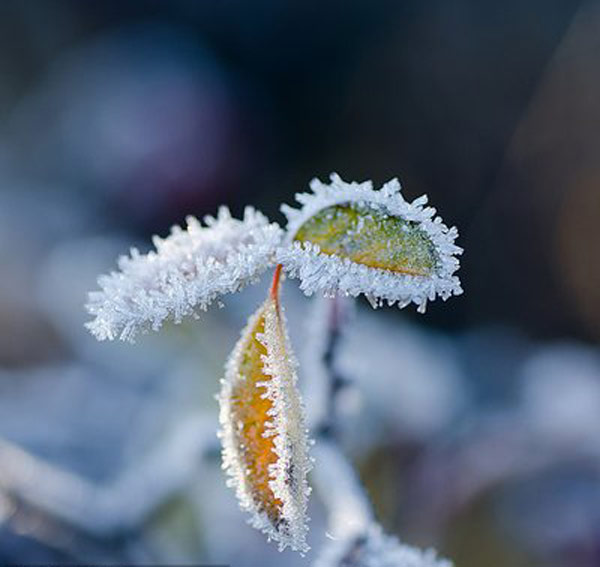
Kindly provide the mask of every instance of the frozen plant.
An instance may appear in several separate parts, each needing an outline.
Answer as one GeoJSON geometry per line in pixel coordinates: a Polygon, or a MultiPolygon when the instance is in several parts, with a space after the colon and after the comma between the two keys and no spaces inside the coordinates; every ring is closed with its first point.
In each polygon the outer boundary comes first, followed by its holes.
{"type": "MultiPolygon", "coordinates": [[[[266,300],[250,318],[228,360],[219,396],[223,466],[242,508],[250,513],[250,523],[276,542],[280,550],[289,547],[302,553],[307,552],[307,502],[311,491],[306,478],[312,466],[304,406],[297,387],[297,364],[289,341],[280,290],[284,275],[300,281],[300,287],[307,296],[319,293],[330,298],[364,295],[375,309],[385,303],[403,308],[413,302],[424,313],[428,301],[463,293],[456,273],[462,249],[455,245],[458,230],[446,226],[423,196],[410,203],[403,198],[399,182],[395,178],[376,191],[370,182],[347,183],[334,173],[329,185],[313,179],[310,192],[295,195],[301,207],[281,206],[288,223],[285,229],[248,207],[242,220],[233,219],[226,208],[221,208],[217,217],[206,217],[203,225],[191,216],[186,230],[175,227],[167,238],[154,237],[155,250],[143,255],[136,250],[118,260],[119,270],[99,278],[100,290],[90,293],[87,308],[93,318],[86,326],[100,340],[120,338],[131,342],[139,331],[157,330],[166,319],[178,322],[185,316],[197,317],[214,301],[255,281],[270,267],[275,267],[273,284],[266,300]]],[[[328,478],[336,490],[321,486],[321,494],[333,518],[341,518],[354,528],[341,533],[339,543],[323,553],[319,565],[372,565],[410,567],[444,567],[450,564],[431,553],[411,549],[382,534],[370,512],[365,494],[355,497],[361,489],[348,463],[327,469],[340,473],[335,476],[320,474],[318,458],[315,479],[328,478]],[[348,549],[356,555],[357,563],[347,562],[348,549]],[[328,493],[337,494],[348,488],[339,498],[326,497],[328,493]],[[347,503],[359,502],[354,508],[347,503]]],[[[333,440],[321,435],[320,443],[344,463],[333,440]]],[[[313,433],[323,432],[323,424],[315,423],[313,433]]],[[[327,369],[320,375],[327,379],[327,369]]]]}

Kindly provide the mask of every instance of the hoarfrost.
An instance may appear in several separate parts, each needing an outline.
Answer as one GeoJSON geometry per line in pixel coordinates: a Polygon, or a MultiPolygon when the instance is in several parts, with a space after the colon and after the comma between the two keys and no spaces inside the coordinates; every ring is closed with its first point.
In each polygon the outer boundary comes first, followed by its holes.
{"type": "Polygon", "coordinates": [[[118,270],[97,279],[101,290],[89,293],[86,309],[95,318],[86,325],[95,337],[100,340],[120,338],[131,342],[137,333],[149,329],[158,330],[165,320],[171,318],[177,323],[185,316],[196,315],[223,294],[235,292],[256,280],[261,273],[273,263],[274,252],[282,237],[282,231],[276,223],[270,223],[264,215],[250,207],[245,208],[243,220],[233,219],[226,207],[220,207],[217,218],[206,216],[204,226],[194,217],[187,217],[187,228],[173,227],[169,236],[164,239],[156,236],[152,239],[156,250],[143,255],[133,248],[130,255],[118,259],[118,270]]]}
{"type": "Polygon", "coordinates": [[[419,312],[424,312],[428,301],[432,301],[438,296],[445,300],[451,296],[462,294],[459,278],[454,274],[459,268],[458,256],[463,250],[454,243],[459,233],[455,227],[448,228],[436,214],[435,208],[425,207],[428,198],[424,195],[410,203],[403,198],[398,180],[393,178],[379,190],[373,190],[371,182],[357,183],[346,183],[336,174],[332,174],[330,186],[316,179],[311,182],[312,193],[298,193],[295,198],[302,206],[299,210],[283,204],[282,209],[288,220],[286,241],[289,245],[280,247],[277,254],[277,261],[282,264],[289,275],[300,279],[300,287],[308,296],[318,291],[329,297],[338,294],[356,296],[363,293],[375,308],[386,302],[390,305],[397,303],[400,309],[414,302],[418,307],[419,312]],[[294,241],[295,236],[304,224],[325,208],[344,204],[365,205],[375,209],[380,214],[393,216],[418,225],[434,247],[436,259],[435,269],[429,275],[416,275],[372,267],[337,256],[322,253],[318,245],[309,241],[294,241]]]}
{"type": "Polygon", "coordinates": [[[421,550],[401,543],[397,538],[384,534],[378,525],[372,524],[364,533],[352,535],[346,538],[329,542],[316,562],[313,567],[452,567],[452,563],[445,559],[439,558],[433,549],[421,550]]]}
{"type": "MultiPolygon", "coordinates": [[[[308,518],[306,512],[310,490],[306,477],[313,464],[308,455],[308,440],[303,407],[297,387],[296,362],[291,350],[285,324],[285,317],[278,301],[270,297],[250,319],[226,366],[226,373],[219,398],[221,429],[220,435],[223,445],[223,465],[229,477],[229,485],[234,487],[241,507],[252,514],[250,524],[265,532],[268,538],[277,541],[280,551],[288,546],[303,553],[309,550],[306,540],[308,518]],[[257,384],[263,391],[261,397],[271,402],[263,438],[273,438],[273,451],[276,456],[275,461],[268,465],[268,486],[271,492],[269,506],[277,508],[276,518],[265,509],[263,495],[257,497],[256,471],[252,471],[245,459],[245,452],[249,449],[240,442],[240,430],[245,425],[237,422],[233,402],[237,386],[250,378],[241,372],[243,359],[262,317],[264,320],[264,332],[255,336],[265,346],[266,354],[262,358],[263,366],[261,370],[267,379],[257,384]]],[[[268,461],[262,457],[261,462],[268,461]]]]}

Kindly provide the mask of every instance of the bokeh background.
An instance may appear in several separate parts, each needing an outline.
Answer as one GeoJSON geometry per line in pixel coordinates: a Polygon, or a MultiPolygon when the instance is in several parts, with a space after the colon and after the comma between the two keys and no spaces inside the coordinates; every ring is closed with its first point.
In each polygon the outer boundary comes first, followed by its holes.
{"type": "MultiPolygon", "coordinates": [[[[316,176],[325,179],[334,170],[348,180],[373,179],[376,185],[399,175],[408,199],[427,193],[448,224],[459,226],[464,296],[430,305],[426,315],[358,306],[340,350],[338,364],[348,377],[342,404],[342,443],[361,473],[385,529],[413,545],[434,546],[461,566],[600,566],[600,208],[600,3],[591,1],[507,0],[503,2],[391,0],[321,2],[107,1],[2,0],[0,8],[0,564],[63,561],[211,562],[238,565],[309,565],[315,556],[280,555],[246,524],[219,468],[214,397],[223,363],[243,323],[261,299],[260,287],[231,298],[201,319],[139,340],[135,346],[97,343],[83,330],[85,294],[132,244],[147,250],[150,234],[164,234],[188,214],[203,216],[224,202],[237,214],[249,203],[281,222],[279,207],[316,176]]],[[[288,284],[285,296],[300,358],[310,335],[310,304],[288,284]]],[[[325,539],[324,514],[315,495],[310,543],[318,550],[325,539]]]]}

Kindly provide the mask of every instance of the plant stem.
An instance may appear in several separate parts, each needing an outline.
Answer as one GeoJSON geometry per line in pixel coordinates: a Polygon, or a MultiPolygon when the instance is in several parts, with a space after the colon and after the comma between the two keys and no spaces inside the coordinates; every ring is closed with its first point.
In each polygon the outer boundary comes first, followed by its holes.
{"type": "Polygon", "coordinates": [[[325,300],[327,304],[326,334],[324,348],[322,355],[322,363],[324,367],[327,384],[325,412],[319,433],[326,436],[335,436],[336,422],[336,399],[338,394],[348,382],[335,368],[335,360],[341,340],[344,327],[348,318],[347,314],[348,308],[347,298],[335,297],[325,300]]]}
{"type": "Polygon", "coordinates": [[[278,306],[279,302],[279,292],[281,281],[282,265],[278,264],[275,269],[273,276],[272,284],[269,292],[271,297],[276,303],[278,306]]]}
{"type": "Polygon", "coordinates": [[[314,429],[317,442],[314,451],[318,465],[315,469],[313,476],[319,492],[328,512],[329,529],[338,537],[365,532],[373,520],[373,511],[368,497],[353,467],[342,451],[336,438],[337,434],[336,398],[348,381],[335,369],[335,362],[347,320],[351,300],[341,297],[336,297],[331,299],[316,299],[322,303],[317,306],[317,314],[318,324],[324,325],[318,338],[321,343],[319,377],[326,382],[325,387],[318,388],[319,394],[326,399],[319,400],[321,408],[314,425],[314,429]]]}

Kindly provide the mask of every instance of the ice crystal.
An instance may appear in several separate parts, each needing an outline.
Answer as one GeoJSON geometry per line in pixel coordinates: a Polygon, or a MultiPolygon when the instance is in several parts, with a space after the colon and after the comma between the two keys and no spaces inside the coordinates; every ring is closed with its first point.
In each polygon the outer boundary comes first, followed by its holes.
{"type": "Polygon", "coordinates": [[[448,228],[436,214],[435,209],[423,206],[428,202],[425,195],[410,203],[403,199],[398,180],[392,179],[379,190],[373,190],[371,182],[347,183],[334,173],[329,186],[316,179],[311,182],[312,193],[297,194],[296,198],[303,208],[295,209],[285,205],[281,208],[288,219],[287,245],[278,250],[277,259],[291,276],[301,279],[300,287],[308,296],[318,291],[330,296],[339,293],[352,296],[364,294],[375,307],[385,302],[403,307],[412,302],[423,312],[428,301],[439,296],[443,299],[462,293],[459,278],[454,274],[459,266],[457,257],[463,250],[454,243],[458,235],[456,227],[448,228]]]}
{"type": "Polygon", "coordinates": [[[221,207],[216,218],[208,216],[204,219],[205,227],[195,217],[188,217],[186,230],[175,225],[167,238],[153,237],[155,250],[143,255],[133,248],[130,255],[118,259],[118,270],[99,278],[100,291],[91,292],[86,308],[95,318],[86,325],[99,340],[118,338],[131,341],[138,332],[148,329],[157,330],[168,317],[179,323],[183,317],[203,311],[219,296],[237,291],[247,284],[253,282],[272,262],[275,250],[281,241],[282,232],[277,224],[269,222],[264,215],[250,207],[245,208],[243,220],[233,219],[226,207],[221,207]]]}
{"type": "Polygon", "coordinates": [[[314,567],[452,567],[452,562],[438,557],[435,551],[430,549],[424,551],[401,543],[396,538],[384,534],[378,525],[373,524],[362,534],[353,534],[341,539],[331,541],[326,547],[314,565],[314,567]]]}
{"type": "Polygon", "coordinates": [[[277,298],[271,296],[250,319],[227,364],[219,400],[220,404],[221,437],[223,446],[223,465],[229,476],[228,484],[235,488],[241,507],[251,513],[250,523],[267,534],[268,538],[277,541],[281,551],[288,546],[303,553],[309,549],[306,543],[307,523],[306,507],[310,490],[305,477],[311,467],[304,413],[296,383],[295,360],[291,351],[282,309],[277,298]]]}

